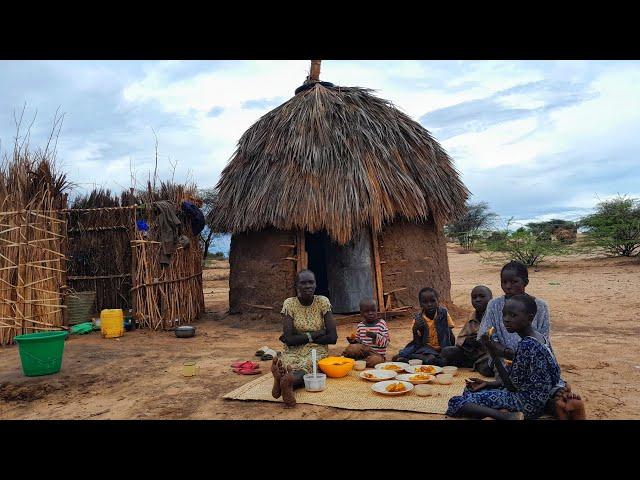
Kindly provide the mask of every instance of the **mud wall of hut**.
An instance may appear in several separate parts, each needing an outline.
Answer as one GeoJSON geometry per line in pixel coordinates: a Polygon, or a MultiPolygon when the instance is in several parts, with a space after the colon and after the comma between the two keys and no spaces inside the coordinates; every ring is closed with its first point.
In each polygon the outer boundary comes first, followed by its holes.
{"type": "Polygon", "coordinates": [[[398,221],[384,227],[382,232],[378,237],[378,241],[384,293],[397,290],[393,295],[393,307],[410,306],[419,308],[417,296],[420,289],[429,286],[434,288],[439,292],[441,301],[450,301],[450,292],[451,286],[445,237],[441,227],[437,227],[433,222],[423,224],[398,221]]]}
{"type": "Polygon", "coordinates": [[[230,256],[229,299],[230,313],[257,312],[265,313],[274,318],[279,318],[279,314],[283,301],[294,294],[294,282],[296,270],[295,251],[295,233],[271,228],[256,232],[246,232],[233,235],[231,239],[230,256]]]}

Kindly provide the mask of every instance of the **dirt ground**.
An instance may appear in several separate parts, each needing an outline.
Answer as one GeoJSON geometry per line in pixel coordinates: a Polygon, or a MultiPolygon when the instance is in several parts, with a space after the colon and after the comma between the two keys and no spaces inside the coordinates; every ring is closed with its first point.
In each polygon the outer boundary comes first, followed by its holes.
{"type": "MultiPolygon", "coordinates": [[[[227,262],[214,262],[205,272],[206,315],[195,324],[199,332],[193,339],[178,339],[170,332],[133,331],[118,339],[102,339],[98,333],[72,337],[66,342],[62,370],[56,375],[30,378],[22,376],[17,346],[0,348],[0,419],[392,419],[440,419],[444,416],[392,411],[354,411],[300,404],[294,410],[285,410],[282,405],[270,402],[243,402],[224,400],[220,396],[256,377],[235,375],[228,366],[233,361],[252,358],[253,352],[263,345],[278,347],[279,326],[257,318],[250,322],[240,317],[227,315],[228,267],[227,262]],[[182,363],[194,360],[199,367],[199,375],[188,378],[182,376],[182,363]]],[[[640,301],[640,261],[636,259],[616,259],[571,256],[531,271],[528,292],[547,301],[551,311],[552,342],[562,368],[563,376],[586,401],[588,417],[595,419],[640,419],[640,356],[638,352],[640,301]]],[[[453,300],[459,308],[455,309],[458,328],[464,323],[463,313],[470,313],[469,292],[476,284],[486,284],[499,296],[499,264],[487,264],[475,253],[462,254],[449,247],[453,300]]],[[[391,352],[395,352],[408,341],[410,318],[397,318],[389,321],[392,339],[391,352]]],[[[344,348],[351,325],[340,325],[339,344],[331,350],[337,354],[344,348]]]]}

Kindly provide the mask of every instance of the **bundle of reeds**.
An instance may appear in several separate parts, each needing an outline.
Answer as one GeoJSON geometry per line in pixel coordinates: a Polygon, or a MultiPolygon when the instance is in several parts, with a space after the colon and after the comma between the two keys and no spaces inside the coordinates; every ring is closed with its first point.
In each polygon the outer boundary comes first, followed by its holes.
{"type": "Polygon", "coordinates": [[[183,215],[180,208],[183,201],[196,198],[196,189],[194,185],[178,185],[170,183],[162,183],[159,189],[153,189],[150,185],[145,192],[139,192],[139,200],[143,208],[136,210],[137,219],[145,219],[150,228],[146,235],[136,230],[135,238],[132,242],[133,283],[132,292],[132,305],[141,326],[155,330],[172,328],[190,322],[199,316],[204,309],[204,299],[202,287],[202,248],[199,236],[193,235],[188,221],[183,215]],[[153,204],[161,199],[174,203],[178,217],[182,220],[181,234],[188,236],[189,246],[185,248],[178,247],[172,257],[168,267],[162,268],[159,262],[160,247],[157,217],[158,213],[153,204]]]}
{"type": "Polygon", "coordinates": [[[15,335],[47,330],[59,329],[63,322],[62,296],[66,281],[66,222],[61,210],[66,207],[68,183],[65,176],[56,172],[53,152],[48,150],[31,152],[28,145],[15,143],[12,155],[4,156],[0,170],[0,346],[12,343],[15,335]]]}
{"type": "Polygon", "coordinates": [[[70,287],[77,291],[96,291],[96,311],[104,309],[120,308],[125,310],[130,308],[131,270],[131,242],[135,228],[135,200],[127,193],[118,198],[108,190],[96,189],[87,194],[76,198],[67,213],[68,223],[69,250],[68,281],[70,287]]]}

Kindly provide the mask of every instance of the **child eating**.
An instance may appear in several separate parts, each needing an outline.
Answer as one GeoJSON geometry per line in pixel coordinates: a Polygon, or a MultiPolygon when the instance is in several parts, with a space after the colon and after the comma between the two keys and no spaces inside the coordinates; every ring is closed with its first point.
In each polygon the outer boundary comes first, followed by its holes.
{"type": "MultiPolygon", "coordinates": [[[[450,416],[460,416],[476,418],[492,418],[498,420],[517,420],[535,418],[544,413],[547,401],[560,380],[560,369],[546,337],[533,328],[532,323],[537,312],[537,305],[534,298],[526,294],[516,294],[506,300],[503,309],[503,321],[505,330],[510,334],[516,333],[520,338],[510,370],[499,370],[500,376],[498,380],[489,382],[476,378],[469,379],[466,388],[461,396],[455,396],[450,399],[446,414],[450,416]]],[[[484,341],[485,345],[489,353],[494,356],[498,347],[492,342],[484,341]]]]}
{"type": "Polygon", "coordinates": [[[390,340],[389,331],[386,322],[382,319],[378,319],[376,302],[372,299],[365,299],[360,302],[360,313],[363,319],[356,327],[355,338],[349,337],[347,339],[351,345],[347,347],[343,353],[343,356],[357,360],[364,359],[369,368],[386,361],[386,349],[390,340]]]}
{"type": "Polygon", "coordinates": [[[430,287],[426,287],[419,291],[418,297],[422,311],[416,315],[412,326],[413,340],[394,357],[393,361],[406,362],[411,359],[419,359],[425,364],[444,366],[444,360],[440,354],[442,348],[453,346],[455,339],[452,330],[455,325],[446,308],[439,305],[439,296],[437,291],[430,287]]]}
{"type": "Polygon", "coordinates": [[[480,285],[473,288],[471,292],[471,303],[475,310],[473,315],[463,327],[458,336],[454,346],[442,348],[441,355],[446,365],[452,365],[464,368],[472,368],[484,376],[493,376],[493,371],[488,365],[486,350],[481,342],[477,338],[477,334],[484,314],[488,304],[492,297],[492,292],[488,287],[480,285]]]}

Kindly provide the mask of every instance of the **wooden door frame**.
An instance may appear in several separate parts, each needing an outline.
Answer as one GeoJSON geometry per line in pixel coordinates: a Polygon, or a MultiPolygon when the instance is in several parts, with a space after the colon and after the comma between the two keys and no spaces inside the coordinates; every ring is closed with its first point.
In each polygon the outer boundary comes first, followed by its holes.
{"type": "Polygon", "coordinates": [[[384,299],[383,284],[380,259],[379,250],[378,235],[370,228],[371,241],[372,247],[372,260],[374,283],[373,287],[378,305],[378,311],[382,313],[386,312],[386,309],[384,299]]]}

